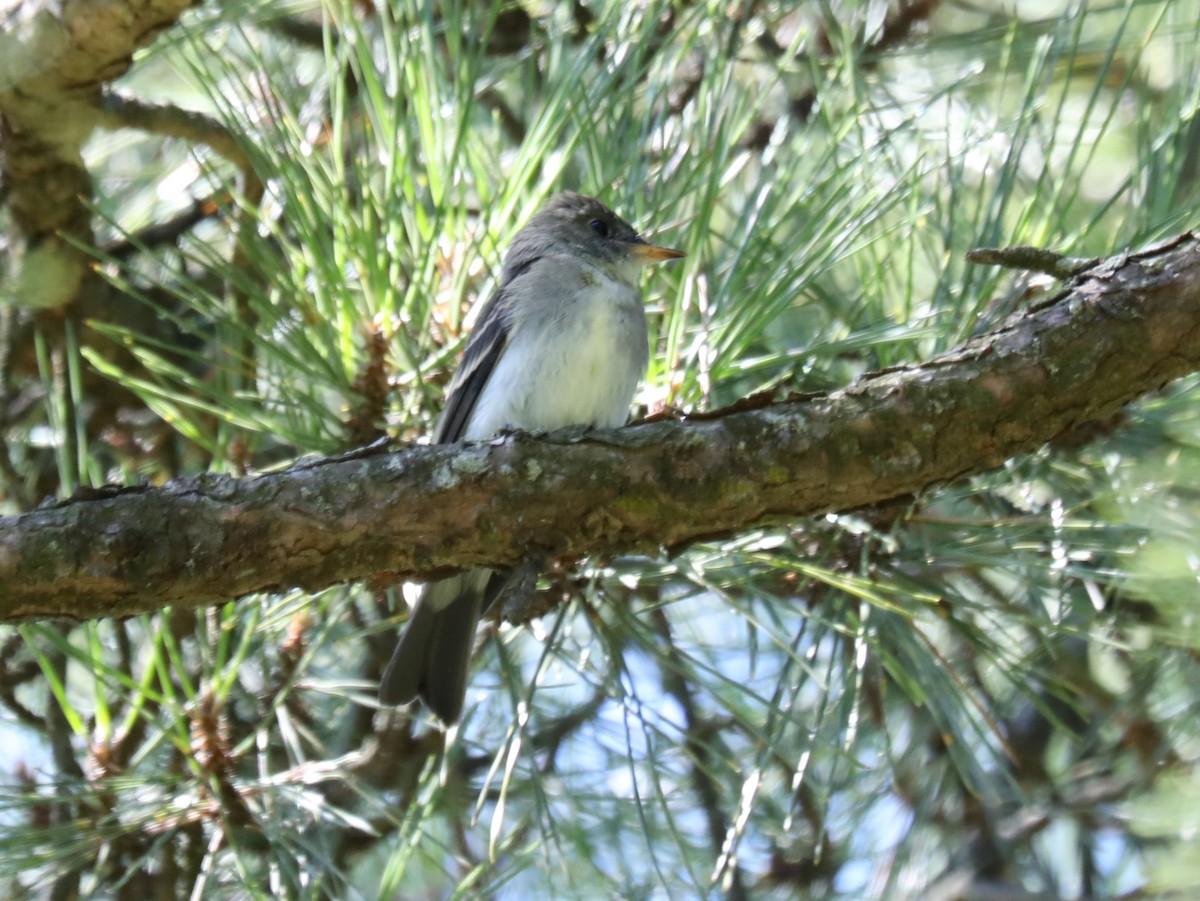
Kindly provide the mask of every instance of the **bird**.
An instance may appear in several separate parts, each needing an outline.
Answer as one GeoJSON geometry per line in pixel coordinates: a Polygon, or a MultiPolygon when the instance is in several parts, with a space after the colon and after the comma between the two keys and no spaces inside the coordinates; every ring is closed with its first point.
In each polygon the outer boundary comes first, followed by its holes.
{"type": "MultiPolygon", "coordinates": [[[[682,251],[649,243],[627,222],[596,198],[573,192],[554,194],[514,237],[505,254],[498,285],[484,305],[469,338],[433,437],[434,444],[486,439],[505,429],[540,432],[570,427],[613,428],[623,425],[649,357],[648,335],[639,282],[643,266],[686,256],[682,251]]],[[[464,704],[476,628],[504,575],[480,567],[423,585],[380,683],[379,704],[386,707],[405,706],[418,699],[448,728],[459,721],[464,704]]]]}

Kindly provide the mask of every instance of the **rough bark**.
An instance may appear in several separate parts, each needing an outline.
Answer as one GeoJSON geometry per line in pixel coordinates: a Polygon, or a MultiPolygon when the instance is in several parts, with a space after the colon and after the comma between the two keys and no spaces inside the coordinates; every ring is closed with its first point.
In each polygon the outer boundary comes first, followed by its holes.
{"type": "Polygon", "coordinates": [[[208,476],[65,502],[0,522],[0,618],[125,616],[169,604],[199,606],[262,590],[321,587],[387,572],[413,576],[451,568],[512,562],[533,546],[555,554],[652,552],[771,520],[859,507],[982,471],[1113,413],[1138,396],[1200,368],[1200,237],[1190,232],[1153,249],[1100,262],[1070,281],[1062,291],[1013,316],[1003,325],[925,363],[866,375],[845,389],[758,405],[748,402],[721,413],[580,436],[509,436],[470,445],[376,449],[246,479],[208,476]]]}

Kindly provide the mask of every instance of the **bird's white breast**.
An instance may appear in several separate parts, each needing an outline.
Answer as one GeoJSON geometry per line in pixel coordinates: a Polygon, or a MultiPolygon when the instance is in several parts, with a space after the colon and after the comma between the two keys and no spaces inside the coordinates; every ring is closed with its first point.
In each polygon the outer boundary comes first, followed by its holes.
{"type": "Polygon", "coordinates": [[[625,423],[632,398],[647,363],[647,334],[641,299],[635,286],[616,279],[597,267],[547,267],[546,273],[527,287],[543,300],[522,301],[514,318],[508,343],[476,405],[463,437],[470,439],[486,438],[503,429],[550,430],[575,425],[615,427],[625,423]]]}

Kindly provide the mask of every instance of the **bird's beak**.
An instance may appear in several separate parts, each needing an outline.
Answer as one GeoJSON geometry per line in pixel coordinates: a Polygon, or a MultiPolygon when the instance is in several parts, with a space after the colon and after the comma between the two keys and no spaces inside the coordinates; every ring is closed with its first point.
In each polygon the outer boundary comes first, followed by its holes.
{"type": "Polygon", "coordinates": [[[643,264],[650,264],[668,260],[686,257],[686,253],[678,250],[646,243],[636,243],[631,246],[631,253],[633,257],[643,264]]]}

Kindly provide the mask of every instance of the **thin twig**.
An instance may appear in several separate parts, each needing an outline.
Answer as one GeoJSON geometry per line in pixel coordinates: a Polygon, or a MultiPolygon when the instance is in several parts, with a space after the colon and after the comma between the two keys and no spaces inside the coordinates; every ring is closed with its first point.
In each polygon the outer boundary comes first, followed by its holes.
{"type": "Polygon", "coordinates": [[[222,208],[228,205],[230,197],[226,194],[220,197],[195,198],[190,206],[169,219],[147,227],[127,237],[109,243],[100,249],[104,255],[115,260],[124,260],[145,249],[175,243],[200,222],[218,215],[222,208]]]}
{"type": "Polygon", "coordinates": [[[656,631],[666,643],[666,651],[661,655],[663,689],[679,704],[684,713],[686,730],[685,749],[691,764],[692,783],[705,816],[714,853],[720,864],[713,875],[714,880],[720,879],[726,890],[726,897],[735,901],[749,897],[743,882],[741,870],[734,855],[726,853],[726,844],[735,837],[720,806],[723,791],[711,774],[715,771],[711,742],[712,728],[701,716],[683,670],[681,655],[673,639],[669,621],[661,606],[651,608],[651,618],[656,631]]]}
{"type": "Polygon", "coordinates": [[[1086,258],[1069,257],[1046,249],[1028,246],[1019,245],[1003,248],[975,248],[964,254],[967,262],[980,265],[993,265],[1014,269],[1044,273],[1061,280],[1072,278],[1102,262],[1100,257],[1086,258]]]}
{"type": "Polygon", "coordinates": [[[252,166],[239,141],[220,120],[198,112],[185,110],[173,105],[155,104],[109,92],[102,97],[97,107],[100,114],[99,125],[110,130],[133,129],[205,145],[248,175],[252,172],[252,166]]]}

